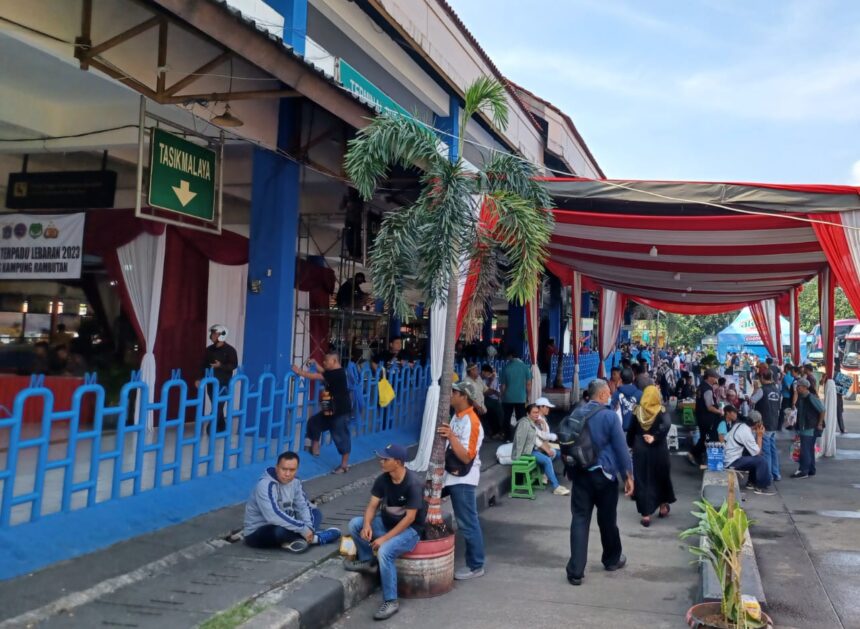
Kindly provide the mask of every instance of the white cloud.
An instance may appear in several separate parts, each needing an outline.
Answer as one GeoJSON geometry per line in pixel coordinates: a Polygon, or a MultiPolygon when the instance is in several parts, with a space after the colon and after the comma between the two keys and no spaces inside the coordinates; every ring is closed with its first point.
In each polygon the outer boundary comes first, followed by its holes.
{"type": "Polygon", "coordinates": [[[852,185],[860,186],[860,160],[856,160],[853,165],[851,170],[852,174],[851,181],[852,185]]]}

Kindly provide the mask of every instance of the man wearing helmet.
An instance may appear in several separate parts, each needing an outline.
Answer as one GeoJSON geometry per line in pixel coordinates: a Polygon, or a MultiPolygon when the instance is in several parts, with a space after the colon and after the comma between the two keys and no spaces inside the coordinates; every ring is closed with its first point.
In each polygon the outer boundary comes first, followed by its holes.
{"type": "MultiPolygon", "coordinates": [[[[209,329],[209,339],[213,343],[206,348],[203,368],[204,374],[207,368],[212,368],[213,374],[219,384],[219,389],[222,391],[227,388],[234,372],[238,365],[238,357],[235,348],[225,342],[229,332],[223,324],[214,324],[209,329]]],[[[217,430],[222,431],[226,428],[225,413],[225,402],[217,404],[217,430]]],[[[214,403],[212,390],[207,389],[208,396],[214,403]]],[[[200,380],[195,383],[199,386],[200,380]]]]}

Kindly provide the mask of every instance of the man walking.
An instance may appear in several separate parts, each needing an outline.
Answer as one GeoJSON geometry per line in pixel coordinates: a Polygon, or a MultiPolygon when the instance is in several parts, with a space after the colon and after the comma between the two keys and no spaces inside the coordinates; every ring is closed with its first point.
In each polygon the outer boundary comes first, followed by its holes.
{"type": "Polygon", "coordinates": [[[532,378],[531,369],[521,360],[516,351],[509,349],[507,353],[507,362],[500,375],[500,382],[503,410],[503,428],[509,442],[512,438],[513,431],[510,415],[515,414],[515,421],[525,416],[525,405],[527,401],[532,378]]]}
{"type": "Polygon", "coordinates": [[[779,425],[779,419],[782,395],[779,387],[774,381],[771,370],[761,372],[760,380],[754,383],[755,389],[750,399],[756,411],[760,413],[765,432],[762,441],[762,447],[763,455],[768,464],[773,481],[781,481],[781,476],[778,447],[776,441],[776,435],[779,425]]]}
{"type": "Polygon", "coordinates": [[[341,534],[338,528],[321,529],[322,513],[308,501],[300,480],[296,477],[300,461],[298,454],[287,450],[279,455],[275,467],[268,468],[260,478],[246,504],[244,523],[244,540],[247,545],[256,548],[273,548],[280,547],[291,552],[299,553],[307,550],[309,544],[326,544],[338,540],[341,534]]]}
{"type": "Polygon", "coordinates": [[[330,431],[332,439],[341,458],[341,464],[331,473],[342,474],[349,470],[348,462],[351,449],[351,437],[349,429],[349,421],[351,414],[351,400],[347,380],[346,372],[341,365],[338,354],[334,352],[328,352],[324,357],[322,367],[312,358],[307,364],[316,366],[317,372],[310,372],[295,366],[291,369],[299,376],[325,383],[325,390],[322,395],[320,411],[308,420],[306,436],[311,442],[311,452],[313,456],[319,456],[321,435],[323,431],[330,431]]]}
{"type": "Polygon", "coordinates": [[[818,397],[812,390],[812,385],[808,379],[802,378],[796,380],[795,386],[797,395],[796,407],[797,411],[797,428],[800,438],[800,452],[799,469],[790,478],[807,478],[816,474],[815,453],[815,444],[817,439],[824,427],[824,405],[818,397]]]}
{"type": "Polygon", "coordinates": [[[609,406],[610,394],[607,381],[595,378],[589,385],[588,390],[590,401],[575,411],[578,418],[584,418],[591,437],[595,463],[586,469],[576,466],[568,466],[568,474],[572,481],[570,541],[570,558],[566,568],[568,583],[579,587],[583,580],[587,557],[589,530],[593,511],[596,507],[603,551],[602,562],[607,572],[624,568],[627,560],[622,553],[620,534],[617,525],[618,479],[624,478],[624,496],[632,496],[634,489],[632,463],[624,435],[616,414],[609,406]]]}
{"type": "Polygon", "coordinates": [[[707,441],[714,442],[718,440],[717,427],[722,417],[723,413],[716,403],[714,388],[719,378],[717,372],[713,369],[708,369],[696,395],[696,420],[699,432],[699,439],[688,454],[688,460],[694,465],[701,465],[707,441]]]}
{"type": "Polygon", "coordinates": [[[480,462],[479,452],[485,434],[474,408],[474,390],[469,382],[460,382],[452,385],[451,405],[455,413],[449,424],[442,424],[436,432],[448,441],[445,469],[446,475],[444,492],[449,495],[459,531],[464,538],[466,567],[455,571],[454,578],[458,580],[473,579],[484,575],[484,543],[477,511],[476,491],[480,478],[480,462]],[[449,464],[449,455],[456,459],[449,464]]]}
{"type": "MultiPolygon", "coordinates": [[[[224,325],[216,324],[209,328],[209,337],[211,344],[206,348],[203,369],[205,373],[207,368],[212,368],[213,375],[218,382],[218,392],[207,387],[207,394],[211,402],[215,404],[216,397],[220,399],[220,393],[228,388],[231,379],[234,371],[238,366],[238,359],[236,349],[225,342],[229,332],[224,325]]],[[[226,401],[217,402],[216,416],[216,429],[220,432],[225,430],[226,426],[225,411],[226,401]]],[[[195,383],[199,387],[200,379],[195,383]]]]}
{"type": "Polygon", "coordinates": [[[426,514],[423,479],[417,473],[407,469],[404,464],[407,458],[407,448],[396,444],[390,444],[377,453],[383,473],[377,477],[371,489],[371,497],[363,516],[353,518],[349,524],[349,530],[357,549],[357,559],[344,561],[344,568],[349,571],[373,574],[379,571],[384,601],[374,615],[375,620],[385,620],[399,611],[396,563],[397,557],[412,551],[419,542],[426,514]]]}
{"type": "Polygon", "coordinates": [[[632,421],[634,408],[638,404],[642,394],[641,390],[633,384],[634,376],[632,369],[628,368],[624,368],[621,372],[621,384],[612,396],[611,403],[613,409],[620,411],[622,420],[622,429],[626,433],[632,421]]]}

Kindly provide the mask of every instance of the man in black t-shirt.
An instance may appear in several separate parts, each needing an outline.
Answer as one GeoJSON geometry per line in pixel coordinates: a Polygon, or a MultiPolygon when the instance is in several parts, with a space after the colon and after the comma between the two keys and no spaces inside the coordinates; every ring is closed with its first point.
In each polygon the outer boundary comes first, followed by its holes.
{"type": "Polygon", "coordinates": [[[331,432],[332,440],[342,458],[340,465],[332,471],[336,474],[343,474],[349,470],[348,462],[351,449],[351,437],[349,429],[349,422],[351,415],[351,401],[345,369],[341,366],[338,354],[330,351],[324,357],[322,367],[312,358],[307,363],[316,367],[316,372],[310,372],[295,366],[291,369],[299,376],[312,380],[325,381],[325,389],[321,396],[321,410],[308,420],[306,436],[311,442],[311,454],[319,457],[321,433],[327,430],[331,432]]]}
{"type": "Polygon", "coordinates": [[[383,595],[383,603],[373,617],[377,620],[387,619],[398,612],[396,558],[413,550],[419,542],[426,514],[423,477],[403,466],[407,458],[406,447],[390,443],[384,450],[376,452],[383,472],[375,481],[371,490],[371,498],[363,515],[350,520],[349,530],[357,549],[357,559],[344,561],[344,568],[349,571],[368,573],[380,572],[383,595]],[[377,559],[373,558],[373,551],[377,551],[377,559]]]}
{"type": "MultiPolygon", "coordinates": [[[[208,368],[212,368],[213,377],[218,381],[219,393],[224,392],[228,386],[234,371],[238,366],[237,350],[226,342],[228,331],[224,325],[216,324],[209,328],[209,338],[213,343],[206,348],[204,362],[202,368],[205,373],[208,368]]],[[[217,403],[216,418],[218,431],[222,431],[226,428],[225,411],[226,401],[217,403]]],[[[212,402],[215,403],[215,393],[207,386],[207,394],[212,402]]],[[[209,434],[209,424],[205,428],[205,433],[209,434]]],[[[198,388],[201,380],[196,380],[195,384],[198,388]]]]}

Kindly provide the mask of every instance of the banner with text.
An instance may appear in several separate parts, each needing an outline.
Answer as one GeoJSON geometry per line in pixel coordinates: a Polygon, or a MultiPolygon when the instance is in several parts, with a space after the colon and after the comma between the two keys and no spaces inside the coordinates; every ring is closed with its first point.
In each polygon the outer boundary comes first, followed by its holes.
{"type": "Polygon", "coordinates": [[[22,280],[27,279],[74,279],[81,277],[82,247],[85,217],[84,213],[59,215],[0,214],[0,279],[22,280]]]}

